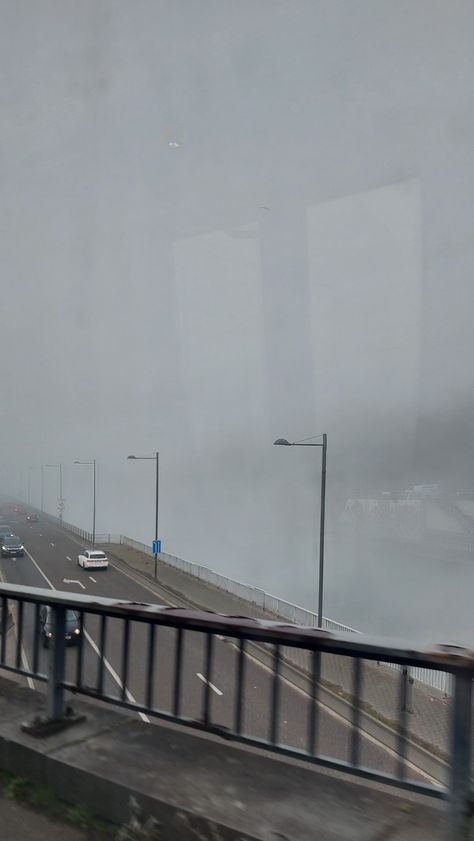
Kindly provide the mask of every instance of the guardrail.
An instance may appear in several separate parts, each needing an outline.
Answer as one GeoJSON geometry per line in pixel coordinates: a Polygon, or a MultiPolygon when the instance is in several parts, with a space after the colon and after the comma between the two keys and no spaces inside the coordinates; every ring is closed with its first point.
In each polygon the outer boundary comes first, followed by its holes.
{"type": "Polygon", "coordinates": [[[448,800],[449,838],[454,841],[467,838],[471,801],[472,682],[474,675],[474,659],[469,651],[447,647],[427,652],[385,645],[364,637],[258,620],[240,619],[216,614],[84,596],[16,585],[0,584],[0,667],[47,683],[49,725],[60,722],[66,715],[65,691],[73,692],[147,715],[212,732],[229,739],[419,793],[448,800]],[[445,786],[422,782],[411,765],[408,754],[407,703],[409,667],[450,673],[453,684],[453,700],[450,709],[451,738],[449,783],[445,786]],[[399,716],[396,725],[396,760],[393,774],[367,765],[361,759],[366,750],[360,728],[361,697],[365,660],[397,665],[401,669],[397,683],[399,716]],[[349,658],[352,665],[351,720],[346,759],[320,753],[321,725],[321,659],[326,655],[349,658]],[[282,720],[285,684],[283,675],[284,653],[287,648],[302,650],[310,663],[310,674],[304,692],[306,713],[296,740],[287,740],[282,720]],[[256,641],[269,653],[268,702],[263,706],[268,715],[257,724],[267,732],[257,732],[247,725],[247,714],[254,704],[247,672],[253,664],[247,648],[256,641]],[[184,679],[184,664],[190,656],[190,637],[202,655],[200,698],[189,697],[189,682],[184,679]],[[213,701],[216,658],[226,677],[226,705],[215,712],[213,701]],[[12,608],[16,619],[16,641],[11,652],[7,643],[8,618],[12,608]],[[111,627],[115,668],[115,694],[109,674],[111,666],[106,659],[111,627]],[[32,651],[31,667],[22,652],[28,642],[32,651]],[[41,652],[41,638],[50,649],[47,656],[41,652]],[[44,606],[50,610],[48,625],[44,624],[44,606]],[[75,655],[66,643],[77,642],[75,655]],[[132,647],[141,652],[141,657],[132,656],[132,647]]]}
{"type": "MultiPolygon", "coordinates": [[[[313,627],[318,626],[318,617],[316,613],[268,593],[260,588],[244,584],[208,568],[163,552],[158,556],[161,561],[212,586],[216,587],[279,617],[284,618],[293,623],[313,627]]],[[[409,671],[409,680],[416,680],[450,697],[452,693],[451,679],[448,673],[437,672],[424,668],[414,668],[409,671]]],[[[154,556],[150,546],[121,534],[102,533],[96,535],[95,544],[119,544],[128,546],[148,555],[154,556]]],[[[359,634],[363,632],[324,616],[322,624],[324,630],[332,630],[344,633],[359,634]]],[[[88,542],[92,542],[92,534],[64,521],[62,527],[88,542]]],[[[48,519],[60,525],[59,518],[43,513],[48,519]]]]}
{"type": "MultiPolygon", "coordinates": [[[[293,623],[317,628],[318,622],[318,617],[316,613],[268,593],[261,589],[237,581],[207,568],[165,553],[160,553],[159,557],[161,561],[187,574],[194,576],[208,584],[223,590],[280,617],[287,619],[293,623]]],[[[414,668],[409,671],[409,680],[416,680],[443,693],[447,697],[451,695],[452,690],[450,675],[446,673],[432,671],[428,669],[414,668]]],[[[134,548],[149,555],[153,555],[151,547],[123,535],[109,535],[109,541],[96,539],[97,543],[103,542],[118,543],[134,548]]],[[[326,630],[332,630],[343,633],[361,634],[359,630],[323,616],[322,627],[326,630]]]]}

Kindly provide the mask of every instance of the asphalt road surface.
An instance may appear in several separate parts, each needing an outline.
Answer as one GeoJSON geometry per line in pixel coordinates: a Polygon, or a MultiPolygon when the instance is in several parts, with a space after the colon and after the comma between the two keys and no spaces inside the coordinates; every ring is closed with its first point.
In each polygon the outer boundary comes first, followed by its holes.
{"type": "MultiPolygon", "coordinates": [[[[134,577],[133,571],[125,573],[110,563],[108,570],[84,570],[76,563],[81,544],[76,537],[45,520],[30,525],[22,515],[9,513],[7,520],[24,542],[26,553],[23,558],[1,560],[1,576],[5,582],[123,600],[171,605],[169,594],[164,595],[153,581],[148,586],[134,577]]],[[[211,720],[213,724],[234,729],[237,647],[220,637],[215,641],[211,691],[211,720]]],[[[268,739],[270,725],[271,673],[249,656],[246,661],[243,727],[244,734],[268,739]]],[[[198,720],[202,715],[206,679],[204,635],[196,632],[186,632],[184,636],[184,654],[182,676],[182,714],[198,720]]],[[[307,745],[309,702],[307,694],[282,678],[281,683],[279,715],[279,742],[302,749],[307,745]]],[[[153,689],[155,707],[167,710],[171,709],[176,643],[176,630],[159,627],[156,638],[153,689]]],[[[131,622],[130,663],[126,689],[128,700],[144,704],[146,695],[148,627],[131,622]]],[[[321,706],[319,713],[319,750],[323,755],[348,760],[350,730],[343,718],[321,706]]],[[[104,691],[119,698],[123,687],[120,679],[124,621],[113,619],[108,621],[105,651],[104,691]]],[[[83,650],[83,684],[96,687],[98,678],[100,634],[98,617],[86,616],[83,650]]],[[[386,772],[395,772],[396,757],[379,743],[363,734],[360,748],[361,764],[386,772]]],[[[35,626],[33,609],[25,605],[23,640],[23,659],[31,667],[33,660],[35,626]]],[[[75,681],[77,650],[72,646],[67,649],[66,678],[75,681]]],[[[48,652],[39,647],[39,670],[46,673],[48,652]]],[[[39,681],[28,678],[29,685],[42,691],[44,685],[39,681]]],[[[147,721],[153,718],[140,714],[147,721]]]]}

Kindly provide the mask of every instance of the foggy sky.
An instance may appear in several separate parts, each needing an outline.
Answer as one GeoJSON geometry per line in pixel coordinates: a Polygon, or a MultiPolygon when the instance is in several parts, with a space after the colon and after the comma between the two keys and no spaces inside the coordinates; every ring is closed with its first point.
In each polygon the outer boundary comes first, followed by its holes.
{"type": "MultiPolygon", "coordinates": [[[[80,0],[0,0],[0,256],[3,279],[1,441],[4,491],[26,495],[28,466],[64,462],[65,519],[89,528],[92,481],[87,467],[72,466],[74,459],[98,458],[97,531],[121,532],[148,542],[153,535],[153,463],[126,463],[127,454],[161,453],[160,531],[164,550],[314,607],[317,599],[314,563],[318,505],[319,451],[271,448],[275,437],[298,439],[323,431],[329,433],[327,614],[381,633],[388,577],[376,585],[371,574],[377,560],[363,553],[354,572],[352,549],[337,547],[337,519],[347,495],[434,481],[454,489],[472,488],[474,252],[472,229],[474,195],[473,4],[438,0],[244,0],[238,3],[215,0],[80,0]],[[364,594],[377,609],[355,604],[364,594]]],[[[433,613],[446,583],[439,565],[426,603],[433,613]]],[[[47,470],[46,507],[55,512],[56,472],[47,470]]],[[[38,505],[39,471],[33,471],[31,490],[38,505]]]]}

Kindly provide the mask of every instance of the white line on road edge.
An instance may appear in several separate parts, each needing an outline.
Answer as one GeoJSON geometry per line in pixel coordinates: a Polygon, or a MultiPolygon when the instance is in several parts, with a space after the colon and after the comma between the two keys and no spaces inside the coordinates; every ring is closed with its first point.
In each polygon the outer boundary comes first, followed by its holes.
{"type": "MultiPolygon", "coordinates": [[[[122,688],[122,682],[108,660],[104,656],[103,660],[106,667],[109,672],[118,685],[121,690],[122,688]]],[[[51,590],[55,590],[56,589],[50,580],[39,566],[35,560],[27,550],[25,550],[28,556],[48,584],[51,590]]],[[[92,638],[85,629],[84,631],[84,635],[97,655],[100,657],[100,651],[92,638]]],[[[138,714],[144,722],[150,723],[150,719],[143,712],[138,712],[138,714]]],[[[133,695],[126,689],[126,694],[131,703],[137,703],[133,695]]]]}
{"type": "Polygon", "coordinates": [[[97,583],[96,579],[95,579],[91,576],[89,576],[90,580],[94,583],[97,583]]]}
{"type": "MultiPolygon", "coordinates": [[[[109,672],[118,685],[121,690],[123,687],[123,683],[116,672],[104,656],[104,663],[109,672]]],[[[95,642],[86,630],[84,630],[84,635],[99,658],[100,656],[100,651],[95,642]]],[[[136,700],[132,694],[126,688],[126,696],[131,703],[136,703],[136,700]]],[[[139,716],[145,721],[149,723],[150,719],[143,713],[139,712],[139,716]]]]}
{"type": "Polygon", "coordinates": [[[46,581],[47,582],[50,589],[54,590],[56,589],[50,580],[39,566],[28,550],[24,549],[27,555],[30,559],[41,575],[46,581]]]}
{"type": "MultiPolygon", "coordinates": [[[[23,663],[25,670],[30,671],[31,671],[27,657],[23,647],[22,645],[21,655],[23,663]]],[[[34,690],[35,688],[34,680],[30,677],[32,676],[27,675],[26,677],[29,687],[34,690]]],[[[15,632],[16,634],[16,629],[15,632]]]]}
{"type": "MultiPolygon", "coordinates": [[[[23,666],[27,671],[31,671],[29,664],[23,645],[21,647],[21,655],[23,666]]],[[[35,688],[34,680],[31,676],[27,675],[26,677],[29,687],[34,690],[35,688]]],[[[16,623],[15,621],[14,630],[16,639],[18,639],[17,634],[16,623]]],[[[0,570],[0,581],[4,581],[3,575],[0,570]]]]}
{"type": "Polygon", "coordinates": [[[196,676],[203,682],[209,685],[210,687],[217,695],[222,696],[223,692],[217,688],[214,684],[209,681],[200,673],[196,673],[196,676]]]}
{"type": "Polygon", "coordinates": [[[84,584],[80,581],[79,580],[75,580],[63,578],[63,582],[66,583],[70,584],[70,583],[79,585],[83,589],[85,590],[86,588],[84,584]]]}

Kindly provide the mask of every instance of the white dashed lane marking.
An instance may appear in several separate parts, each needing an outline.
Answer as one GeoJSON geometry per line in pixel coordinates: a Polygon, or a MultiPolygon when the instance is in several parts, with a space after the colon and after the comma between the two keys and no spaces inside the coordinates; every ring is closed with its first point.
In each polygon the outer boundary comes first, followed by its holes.
{"type": "Polygon", "coordinates": [[[66,559],[70,561],[73,560],[68,556],[66,556],[66,559]]]}
{"type": "Polygon", "coordinates": [[[209,681],[200,673],[196,673],[196,676],[203,682],[209,685],[212,690],[218,695],[221,696],[223,695],[222,691],[217,688],[214,684],[209,681]]]}
{"type": "Polygon", "coordinates": [[[96,581],[96,579],[95,579],[91,576],[89,576],[90,580],[94,583],[98,583],[96,581]]]}

